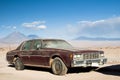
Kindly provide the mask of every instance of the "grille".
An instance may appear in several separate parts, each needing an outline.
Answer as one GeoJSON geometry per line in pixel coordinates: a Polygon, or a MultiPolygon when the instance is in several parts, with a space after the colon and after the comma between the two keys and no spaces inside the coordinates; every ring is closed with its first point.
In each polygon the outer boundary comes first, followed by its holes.
{"type": "Polygon", "coordinates": [[[86,53],[84,54],[83,55],[83,59],[94,59],[99,58],[99,54],[97,53],[86,53]]]}

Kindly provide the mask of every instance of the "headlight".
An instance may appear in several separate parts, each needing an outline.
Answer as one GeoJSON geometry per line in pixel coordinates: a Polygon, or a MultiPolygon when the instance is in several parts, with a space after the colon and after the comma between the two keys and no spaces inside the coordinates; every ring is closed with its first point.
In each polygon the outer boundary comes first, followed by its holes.
{"type": "Polygon", "coordinates": [[[77,55],[78,58],[82,56],[81,55],[77,55]]]}
{"type": "Polygon", "coordinates": [[[82,56],[80,55],[74,55],[73,58],[80,58],[82,56]]]}
{"type": "Polygon", "coordinates": [[[102,50],[100,53],[100,57],[104,57],[104,52],[102,50]]]}
{"type": "Polygon", "coordinates": [[[99,55],[102,57],[104,57],[104,53],[103,53],[99,55]]]}
{"type": "Polygon", "coordinates": [[[73,58],[74,60],[78,60],[83,59],[83,58],[82,54],[78,54],[80,55],[74,55],[73,58]]]}
{"type": "Polygon", "coordinates": [[[77,58],[77,55],[74,55],[73,58],[77,58]]]}

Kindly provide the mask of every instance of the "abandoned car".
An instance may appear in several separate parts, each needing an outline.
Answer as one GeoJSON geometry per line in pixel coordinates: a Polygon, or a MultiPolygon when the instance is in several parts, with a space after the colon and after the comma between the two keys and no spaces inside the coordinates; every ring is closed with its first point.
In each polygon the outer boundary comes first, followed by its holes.
{"type": "Polygon", "coordinates": [[[73,48],[69,43],[64,40],[56,39],[34,39],[32,40],[28,40],[23,42],[17,49],[7,52],[6,58],[9,63],[15,66],[16,70],[23,70],[24,68],[24,66],[31,66],[42,67],[51,68],[54,74],[59,75],[65,75],[67,72],[69,68],[80,67],[85,67],[92,66],[101,65],[105,64],[107,60],[104,56],[104,52],[103,51],[89,50],[78,50],[73,48]]]}

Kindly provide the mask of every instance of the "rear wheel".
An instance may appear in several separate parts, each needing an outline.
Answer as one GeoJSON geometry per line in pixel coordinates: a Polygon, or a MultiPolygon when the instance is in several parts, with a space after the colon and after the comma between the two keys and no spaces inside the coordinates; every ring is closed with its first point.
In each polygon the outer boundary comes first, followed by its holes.
{"type": "Polygon", "coordinates": [[[65,75],[67,73],[67,69],[68,70],[66,66],[60,58],[56,57],[57,58],[53,59],[52,66],[52,70],[54,74],[59,75],[65,75]]]}
{"type": "Polygon", "coordinates": [[[22,62],[19,57],[15,58],[14,59],[14,65],[16,70],[24,70],[24,66],[22,62]]]}

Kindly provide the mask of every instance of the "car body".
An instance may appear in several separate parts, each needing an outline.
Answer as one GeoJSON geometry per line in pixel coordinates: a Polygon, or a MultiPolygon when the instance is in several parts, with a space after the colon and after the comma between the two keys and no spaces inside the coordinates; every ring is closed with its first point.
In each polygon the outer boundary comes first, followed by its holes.
{"type": "Polygon", "coordinates": [[[103,51],[89,50],[82,50],[74,49],[69,43],[64,40],[58,39],[32,39],[34,40],[29,40],[22,42],[18,48],[14,50],[8,52],[6,56],[7,61],[11,64],[14,64],[16,69],[19,70],[23,70],[24,68],[24,66],[32,66],[43,67],[52,68],[53,73],[59,75],[63,75],[67,73],[68,68],[77,67],[85,67],[92,66],[101,65],[105,64],[107,60],[104,56],[104,52],[103,51]]]}

